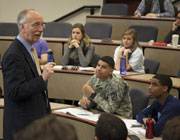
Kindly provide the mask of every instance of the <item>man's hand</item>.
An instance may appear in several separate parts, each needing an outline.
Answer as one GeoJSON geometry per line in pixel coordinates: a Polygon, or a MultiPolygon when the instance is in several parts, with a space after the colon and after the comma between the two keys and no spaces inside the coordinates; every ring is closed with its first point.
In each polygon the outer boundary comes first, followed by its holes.
{"type": "MultiPolygon", "coordinates": [[[[149,118],[143,118],[144,125],[143,123],[142,127],[145,128],[146,122],[148,119],[149,118]]],[[[154,123],[155,125],[155,120],[153,118],[152,120],[154,123]]]]}
{"type": "Polygon", "coordinates": [[[178,27],[179,26],[180,28],[180,20],[177,20],[174,22],[173,23],[172,31],[175,31],[178,27]]]}
{"type": "Polygon", "coordinates": [[[87,107],[90,103],[90,99],[89,101],[87,97],[82,97],[80,101],[81,106],[85,108],[87,108],[87,107]]]}
{"type": "Polygon", "coordinates": [[[50,62],[45,65],[43,67],[42,77],[45,82],[54,72],[53,67],[57,64],[53,62],[50,62]]]}
{"type": "Polygon", "coordinates": [[[89,95],[89,96],[95,92],[89,84],[89,80],[86,84],[85,83],[82,89],[83,92],[89,95]]]}

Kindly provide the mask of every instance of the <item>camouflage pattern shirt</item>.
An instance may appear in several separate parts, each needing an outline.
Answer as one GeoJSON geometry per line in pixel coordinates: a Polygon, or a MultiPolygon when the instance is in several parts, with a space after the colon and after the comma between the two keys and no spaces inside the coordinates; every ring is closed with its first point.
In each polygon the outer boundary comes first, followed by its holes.
{"type": "Polygon", "coordinates": [[[112,74],[108,79],[102,82],[99,78],[96,78],[96,75],[93,75],[90,80],[90,85],[93,89],[95,91],[95,95],[92,99],[92,101],[96,103],[96,108],[100,110],[102,110],[109,113],[112,113],[127,117],[132,117],[132,107],[131,100],[129,94],[129,88],[127,83],[122,78],[115,76],[117,75],[112,74]]]}

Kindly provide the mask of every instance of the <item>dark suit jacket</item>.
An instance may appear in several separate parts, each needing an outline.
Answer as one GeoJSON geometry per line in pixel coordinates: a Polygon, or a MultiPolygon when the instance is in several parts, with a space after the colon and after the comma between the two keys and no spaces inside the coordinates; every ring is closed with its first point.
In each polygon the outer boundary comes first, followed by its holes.
{"type": "Polygon", "coordinates": [[[42,117],[50,113],[50,108],[49,104],[47,100],[47,96],[44,91],[46,91],[47,87],[41,76],[39,76],[36,68],[35,64],[30,55],[24,46],[19,40],[15,39],[6,52],[3,58],[2,64],[2,68],[4,84],[4,103],[5,101],[4,111],[3,130],[4,140],[13,140],[12,135],[16,132],[20,130],[29,124],[33,121],[42,117]]]}

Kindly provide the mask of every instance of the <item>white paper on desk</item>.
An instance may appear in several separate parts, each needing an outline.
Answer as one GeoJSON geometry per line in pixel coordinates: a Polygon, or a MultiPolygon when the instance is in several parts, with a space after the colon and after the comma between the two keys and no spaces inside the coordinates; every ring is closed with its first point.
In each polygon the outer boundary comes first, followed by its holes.
{"type": "Polygon", "coordinates": [[[59,69],[61,70],[63,66],[59,65],[57,65],[52,68],[59,69]]]}
{"type": "Polygon", "coordinates": [[[140,134],[144,136],[145,136],[145,129],[141,127],[132,127],[132,125],[139,125],[141,124],[136,121],[137,120],[128,119],[123,119],[124,123],[125,123],[127,128],[129,132],[132,132],[136,134],[140,134]]]}
{"type": "Polygon", "coordinates": [[[91,67],[79,67],[79,70],[93,70],[95,68],[91,67]]]}
{"type": "Polygon", "coordinates": [[[83,109],[71,108],[68,108],[64,109],[54,110],[57,112],[59,112],[67,114],[68,113],[78,117],[81,118],[93,121],[96,121],[94,122],[98,121],[100,114],[94,114],[91,112],[83,109]]]}

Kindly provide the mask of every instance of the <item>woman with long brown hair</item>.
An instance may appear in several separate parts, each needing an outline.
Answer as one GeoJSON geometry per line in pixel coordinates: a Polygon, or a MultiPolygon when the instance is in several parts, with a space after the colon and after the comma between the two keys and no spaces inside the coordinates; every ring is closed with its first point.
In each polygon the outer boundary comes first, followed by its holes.
{"type": "Polygon", "coordinates": [[[81,66],[85,67],[89,65],[92,59],[92,57],[94,53],[95,48],[94,47],[90,42],[90,40],[86,33],[85,32],[84,27],[81,23],[77,23],[73,25],[72,30],[68,44],[68,48],[66,50],[62,59],[62,65],[72,65],[81,66]]]}

